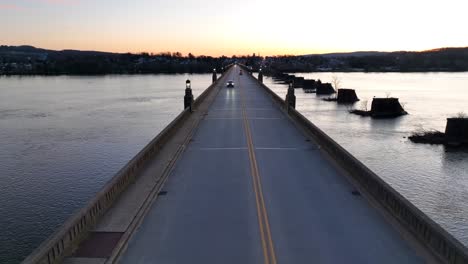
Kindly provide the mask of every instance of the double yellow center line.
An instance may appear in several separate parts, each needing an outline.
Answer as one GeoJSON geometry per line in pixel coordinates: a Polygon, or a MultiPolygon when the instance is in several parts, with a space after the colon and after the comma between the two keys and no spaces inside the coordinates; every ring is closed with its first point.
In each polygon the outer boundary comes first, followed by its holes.
{"type": "Polygon", "coordinates": [[[254,149],[253,141],[251,131],[246,112],[245,99],[242,87],[240,83],[240,79],[238,76],[238,84],[240,92],[243,120],[244,124],[244,128],[246,135],[247,139],[248,151],[250,161],[251,169],[251,173],[252,177],[256,203],[258,220],[260,232],[262,246],[264,257],[264,264],[276,264],[277,262],[270,227],[263,194],[261,181],[254,149]]]}

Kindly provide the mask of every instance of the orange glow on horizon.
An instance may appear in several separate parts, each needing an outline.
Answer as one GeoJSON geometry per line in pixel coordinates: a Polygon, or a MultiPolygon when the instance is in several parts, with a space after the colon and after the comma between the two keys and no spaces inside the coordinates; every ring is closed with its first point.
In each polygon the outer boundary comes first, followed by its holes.
{"type": "Polygon", "coordinates": [[[139,53],[180,52],[184,54],[215,56],[250,55],[254,53],[264,56],[281,55],[296,55],[359,51],[418,51],[446,47],[459,47],[468,46],[468,37],[460,27],[468,23],[468,18],[465,14],[466,0],[413,0],[396,0],[379,3],[369,0],[357,0],[353,1],[333,0],[315,2],[303,0],[290,0],[287,4],[263,0],[239,0],[218,5],[206,0],[183,0],[163,1],[137,0],[130,2],[122,0],[69,0],[65,1],[33,0],[4,0],[0,7],[0,23],[8,26],[0,27],[1,45],[31,45],[41,48],[60,50],[66,49],[89,50],[124,53],[128,52],[139,53]]]}
{"type": "Polygon", "coordinates": [[[335,52],[349,52],[353,50],[321,50],[312,48],[308,49],[302,49],[294,50],[289,48],[267,47],[262,47],[254,48],[251,46],[247,46],[221,47],[208,50],[202,45],[193,46],[189,48],[177,44],[171,45],[154,45],[148,44],[144,45],[120,45],[116,43],[109,44],[105,43],[98,45],[96,43],[78,42],[63,44],[58,44],[48,41],[44,43],[17,43],[7,44],[12,46],[31,45],[40,48],[54,50],[63,50],[67,49],[76,50],[84,50],[108,52],[119,53],[139,53],[144,52],[156,54],[163,52],[180,52],[184,55],[191,53],[196,56],[204,55],[218,57],[223,55],[229,57],[234,56],[252,55],[254,52],[256,55],[267,56],[294,55],[321,54],[335,52]]]}

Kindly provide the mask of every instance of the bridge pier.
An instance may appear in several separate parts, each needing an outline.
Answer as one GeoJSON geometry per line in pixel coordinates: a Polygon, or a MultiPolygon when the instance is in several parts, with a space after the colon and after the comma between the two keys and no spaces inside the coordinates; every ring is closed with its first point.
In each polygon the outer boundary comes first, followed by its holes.
{"type": "Polygon", "coordinates": [[[184,109],[189,108],[190,108],[190,112],[192,112],[192,106],[194,99],[191,87],[191,83],[190,80],[187,80],[186,82],[186,86],[184,100],[184,109]]]}

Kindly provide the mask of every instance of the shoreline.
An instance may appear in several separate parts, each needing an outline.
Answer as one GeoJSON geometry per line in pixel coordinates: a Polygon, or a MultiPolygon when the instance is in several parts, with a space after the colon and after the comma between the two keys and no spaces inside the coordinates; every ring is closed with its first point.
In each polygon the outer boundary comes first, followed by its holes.
{"type": "MultiPolygon", "coordinates": [[[[113,75],[117,76],[148,75],[166,75],[201,74],[210,74],[213,72],[206,71],[202,72],[156,72],[134,73],[114,73],[110,72],[108,73],[90,74],[62,73],[53,73],[49,74],[39,73],[17,74],[0,74],[0,77],[28,76],[83,76],[106,76],[113,75]]],[[[468,73],[468,70],[462,70],[458,71],[450,70],[445,71],[441,70],[437,71],[351,71],[336,70],[322,71],[296,71],[293,70],[289,71],[281,71],[287,73],[379,73],[377,74],[390,73],[410,74],[419,73],[468,73]]],[[[256,71],[253,72],[256,73],[256,71]]]]}

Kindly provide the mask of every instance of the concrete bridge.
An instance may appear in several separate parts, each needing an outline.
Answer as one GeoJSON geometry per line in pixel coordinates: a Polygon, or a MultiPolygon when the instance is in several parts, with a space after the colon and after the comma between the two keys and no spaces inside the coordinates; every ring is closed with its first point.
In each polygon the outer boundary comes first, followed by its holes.
{"type": "Polygon", "coordinates": [[[361,163],[294,109],[294,95],[289,93],[287,103],[261,83],[262,77],[257,80],[242,65],[233,65],[219,78],[213,78],[214,83],[194,101],[186,100],[187,108],[133,159],[82,209],[73,216],[23,262],[26,263],[244,263],[468,263],[467,249],[361,163]],[[235,82],[234,88],[227,88],[225,84],[229,79],[235,82]],[[239,74],[242,67],[245,74],[239,74]]]}

